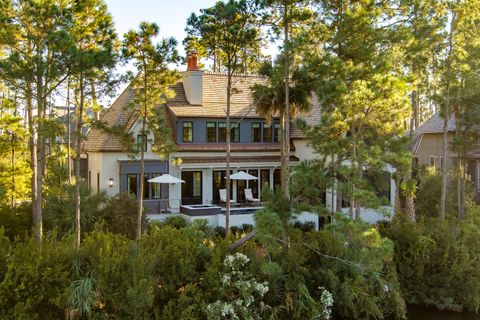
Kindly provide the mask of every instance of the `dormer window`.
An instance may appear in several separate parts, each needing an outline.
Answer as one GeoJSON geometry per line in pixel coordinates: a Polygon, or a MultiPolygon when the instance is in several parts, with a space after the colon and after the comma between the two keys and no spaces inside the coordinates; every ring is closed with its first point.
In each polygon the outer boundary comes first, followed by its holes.
{"type": "Polygon", "coordinates": [[[182,132],[183,142],[193,142],[193,122],[189,121],[184,121],[182,125],[182,132]]]}
{"type": "Polygon", "coordinates": [[[143,135],[139,134],[136,139],[136,146],[137,152],[147,152],[148,143],[147,139],[147,135],[143,135]],[[142,147],[143,144],[143,149],[142,147]],[[143,140],[142,138],[143,136],[143,140]]]}

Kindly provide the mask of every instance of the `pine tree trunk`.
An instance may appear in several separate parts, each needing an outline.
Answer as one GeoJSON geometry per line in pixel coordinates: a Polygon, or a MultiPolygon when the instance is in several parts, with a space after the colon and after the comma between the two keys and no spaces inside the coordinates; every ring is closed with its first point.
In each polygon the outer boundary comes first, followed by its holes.
{"type": "Polygon", "coordinates": [[[281,132],[280,139],[280,149],[281,171],[281,188],[285,195],[286,193],[287,183],[285,178],[287,174],[286,159],[286,150],[285,146],[286,142],[285,131],[285,112],[281,112],[280,121],[280,127],[281,132]]]}
{"type": "Polygon", "coordinates": [[[447,100],[445,113],[444,117],[443,132],[443,165],[441,169],[442,171],[442,179],[441,198],[441,202],[440,219],[443,221],[445,218],[446,205],[447,185],[448,180],[447,179],[447,167],[448,145],[448,132],[449,110],[449,100],[448,85],[447,87],[447,100]]]}
{"type": "Polygon", "coordinates": [[[37,182],[36,211],[36,239],[37,243],[41,243],[43,236],[43,214],[42,210],[43,192],[43,182],[45,150],[45,139],[43,129],[43,121],[45,118],[45,113],[43,80],[42,75],[37,75],[37,85],[36,90],[37,110],[38,115],[37,132],[37,149],[36,147],[37,155],[37,172],[36,179],[37,177],[37,182]]]}
{"type": "Polygon", "coordinates": [[[146,73],[147,67],[144,61],[143,84],[143,90],[144,96],[143,107],[142,124],[141,135],[140,158],[140,171],[139,200],[138,198],[139,203],[137,215],[137,222],[136,239],[140,240],[142,233],[143,207],[144,189],[145,161],[144,148],[146,136],[145,132],[146,130],[147,106],[148,101],[147,90],[148,83],[147,72],[146,73]]]}
{"type": "Polygon", "coordinates": [[[76,164],[75,171],[75,226],[76,233],[75,236],[75,242],[77,249],[80,247],[81,239],[81,196],[80,192],[81,182],[80,170],[81,148],[82,129],[84,101],[84,83],[83,74],[80,74],[79,85],[79,92],[80,96],[79,107],[77,115],[76,124],[76,156],[75,160],[76,164]]]}
{"type": "Polygon", "coordinates": [[[230,211],[231,203],[230,205],[231,195],[230,191],[231,189],[230,169],[231,161],[231,121],[230,117],[231,107],[231,98],[232,76],[233,76],[230,64],[229,63],[227,73],[227,99],[226,122],[226,136],[227,147],[226,156],[226,234],[228,238],[230,231],[230,211]]]}
{"type": "Polygon", "coordinates": [[[72,178],[71,157],[71,124],[70,103],[70,79],[68,79],[67,82],[67,95],[66,99],[67,109],[67,159],[67,172],[68,182],[70,185],[72,178]]]}
{"type": "MultiPolygon", "coordinates": [[[[410,150],[413,146],[413,140],[414,132],[418,126],[418,95],[416,90],[413,90],[411,99],[412,111],[412,121],[411,123],[410,134],[411,141],[410,150]]],[[[415,209],[414,200],[410,192],[408,190],[405,197],[405,213],[408,218],[413,221],[415,220],[415,209]]],[[[407,172],[405,181],[407,182],[412,179],[412,165],[410,165],[407,172]]]]}
{"type": "Polygon", "coordinates": [[[15,206],[15,144],[14,146],[15,140],[15,135],[12,131],[11,138],[11,163],[12,173],[11,180],[12,184],[11,189],[11,208],[14,208],[15,206]]]}
{"type": "Polygon", "coordinates": [[[284,169],[282,173],[282,177],[284,189],[283,191],[286,197],[290,200],[290,172],[289,168],[290,152],[290,112],[289,89],[289,71],[290,66],[289,55],[290,46],[289,41],[289,29],[288,6],[285,2],[284,29],[284,39],[285,61],[284,79],[285,83],[285,149],[285,158],[284,169]]]}
{"type": "Polygon", "coordinates": [[[32,224],[35,237],[37,243],[40,244],[42,239],[40,235],[37,230],[37,203],[38,201],[37,196],[38,192],[37,181],[38,172],[37,149],[37,131],[35,127],[35,123],[33,113],[33,104],[32,100],[33,94],[32,85],[29,81],[26,85],[26,100],[27,112],[28,124],[30,139],[30,164],[32,172],[31,184],[32,210],[32,224]]]}

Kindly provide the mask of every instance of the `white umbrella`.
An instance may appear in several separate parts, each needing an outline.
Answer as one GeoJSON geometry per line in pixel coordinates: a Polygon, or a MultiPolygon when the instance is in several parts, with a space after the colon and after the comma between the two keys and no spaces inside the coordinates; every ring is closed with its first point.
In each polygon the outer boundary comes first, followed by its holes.
{"type": "Polygon", "coordinates": [[[258,178],[243,171],[239,171],[234,174],[233,173],[230,177],[231,180],[257,180],[258,178]]]}
{"type": "Polygon", "coordinates": [[[168,174],[164,174],[160,176],[158,176],[156,177],[148,180],[148,182],[153,183],[168,184],[172,184],[183,183],[186,181],[177,178],[168,174]]]}

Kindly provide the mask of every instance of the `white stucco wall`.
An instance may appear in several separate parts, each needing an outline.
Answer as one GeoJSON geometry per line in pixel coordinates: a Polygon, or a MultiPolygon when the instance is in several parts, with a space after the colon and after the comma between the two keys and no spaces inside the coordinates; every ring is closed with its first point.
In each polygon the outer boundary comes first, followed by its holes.
{"type": "Polygon", "coordinates": [[[307,146],[307,140],[305,139],[293,139],[293,143],[295,147],[295,151],[294,153],[301,161],[306,160],[312,160],[318,157],[318,155],[314,153],[314,151],[311,147],[307,146]]]}

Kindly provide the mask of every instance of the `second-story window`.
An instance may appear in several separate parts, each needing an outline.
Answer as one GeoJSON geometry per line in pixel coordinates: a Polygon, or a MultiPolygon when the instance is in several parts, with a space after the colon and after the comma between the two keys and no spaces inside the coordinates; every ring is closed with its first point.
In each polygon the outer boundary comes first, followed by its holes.
{"type": "Polygon", "coordinates": [[[239,142],[240,140],[240,130],[239,123],[235,122],[236,123],[231,123],[231,130],[230,134],[231,138],[231,142],[239,142]]]}
{"type": "Polygon", "coordinates": [[[280,123],[276,122],[278,123],[274,123],[273,132],[273,141],[275,142],[279,142],[280,140],[280,134],[281,136],[280,127],[280,123]]]}
{"type": "Polygon", "coordinates": [[[259,122],[253,122],[252,125],[252,142],[261,142],[261,123],[259,122]]]}
{"type": "Polygon", "coordinates": [[[206,127],[207,142],[216,142],[217,140],[216,126],[216,122],[207,122],[206,127]]]}
{"type": "Polygon", "coordinates": [[[147,135],[143,135],[139,134],[138,136],[137,134],[136,145],[137,152],[141,152],[142,151],[147,152],[147,135]],[[142,139],[143,136],[143,141],[142,139]],[[142,147],[143,144],[143,149],[142,147]]]}
{"type": "Polygon", "coordinates": [[[263,128],[263,141],[266,142],[271,142],[272,140],[272,125],[270,124],[264,123],[263,128]]]}
{"type": "Polygon", "coordinates": [[[221,142],[226,142],[226,138],[227,134],[226,135],[227,130],[226,123],[224,122],[219,122],[218,125],[218,141],[221,142]]]}
{"type": "Polygon", "coordinates": [[[182,125],[182,130],[183,142],[192,142],[193,140],[193,122],[189,121],[184,121],[182,125]]]}

